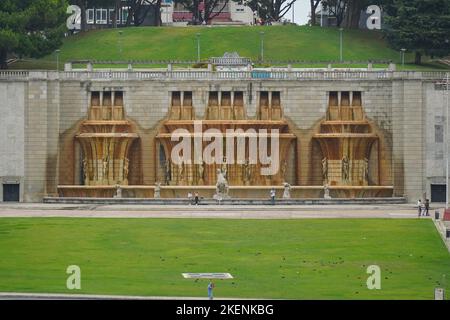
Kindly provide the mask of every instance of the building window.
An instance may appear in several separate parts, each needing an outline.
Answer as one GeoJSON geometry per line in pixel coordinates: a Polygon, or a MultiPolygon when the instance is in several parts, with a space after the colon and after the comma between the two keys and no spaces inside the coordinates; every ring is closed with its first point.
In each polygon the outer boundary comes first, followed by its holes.
{"type": "Polygon", "coordinates": [[[107,9],[96,9],[96,23],[99,24],[107,24],[107,9]]]}
{"type": "Polygon", "coordinates": [[[88,9],[87,12],[87,23],[89,24],[93,24],[94,22],[94,9],[88,9]]]}
{"type": "Polygon", "coordinates": [[[115,15],[115,10],[113,9],[109,9],[108,14],[109,12],[108,17],[108,23],[111,24],[113,23],[114,13],[115,15]]]}
{"type": "Polygon", "coordinates": [[[181,106],[181,95],[180,91],[176,91],[172,92],[172,94],[171,105],[174,106],[181,106]]]}
{"type": "Polygon", "coordinates": [[[444,137],[443,125],[435,125],[435,142],[438,143],[443,143],[443,135],[444,137]]]}
{"type": "Polygon", "coordinates": [[[122,24],[126,24],[128,17],[128,8],[122,8],[121,15],[122,20],[121,22],[122,24]]]}

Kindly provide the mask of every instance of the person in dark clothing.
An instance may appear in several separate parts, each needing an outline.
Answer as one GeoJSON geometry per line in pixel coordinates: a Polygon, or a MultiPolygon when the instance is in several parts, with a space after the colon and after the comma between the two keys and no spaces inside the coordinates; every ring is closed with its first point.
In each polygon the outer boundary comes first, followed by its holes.
{"type": "Polygon", "coordinates": [[[426,199],[425,202],[425,215],[428,216],[429,216],[429,213],[430,203],[429,199],[426,199]]]}
{"type": "Polygon", "coordinates": [[[198,192],[195,192],[194,195],[194,204],[197,205],[199,204],[199,196],[198,192]]]}

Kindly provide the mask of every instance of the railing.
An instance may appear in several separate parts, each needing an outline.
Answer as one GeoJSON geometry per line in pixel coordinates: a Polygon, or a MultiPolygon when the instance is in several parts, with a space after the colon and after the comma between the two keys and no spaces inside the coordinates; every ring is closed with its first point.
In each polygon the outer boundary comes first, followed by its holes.
{"type": "Polygon", "coordinates": [[[94,81],[152,80],[260,80],[264,81],[269,80],[287,80],[291,81],[310,80],[437,80],[445,78],[446,72],[389,71],[341,70],[332,71],[320,70],[322,71],[313,70],[291,71],[254,69],[251,71],[224,71],[190,70],[162,71],[161,70],[149,71],[68,71],[61,72],[51,71],[0,71],[0,80],[27,80],[31,79],[40,80],[72,80],[81,81],[90,80],[94,81]]]}

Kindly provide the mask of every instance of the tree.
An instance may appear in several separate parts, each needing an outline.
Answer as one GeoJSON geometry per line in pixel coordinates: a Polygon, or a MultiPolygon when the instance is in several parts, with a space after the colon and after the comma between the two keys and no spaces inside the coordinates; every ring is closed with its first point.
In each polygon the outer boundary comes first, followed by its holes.
{"type": "Polygon", "coordinates": [[[296,1],[297,0],[245,0],[244,4],[248,6],[255,12],[257,12],[259,17],[265,21],[278,21],[289,11],[296,1]]]}
{"type": "Polygon", "coordinates": [[[2,0],[0,3],[0,68],[7,69],[7,60],[8,54],[13,53],[23,56],[38,57],[48,54],[61,45],[62,39],[66,28],[65,24],[67,16],[66,11],[68,3],[64,0],[2,0]]]}
{"type": "Polygon", "coordinates": [[[444,56],[450,53],[450,2],[447,0],[394,0],[389,8],[386,20],[385,35],[390,46],[397,50],[404,48],[415,53],[415,64],[421,64],[422,55],[439,56],[444,56]]]}
{"type": "MultiPolygon", "coordinates": [[[[319,4],[321,0],[310,0],[311,16],[311,24],[312,26],[316,25],[316,11],[319,4]]],[[[322,12],[321,14],[323,14],[322,12]]]]}
{"type": "Polygon", "coordinates": [[[142,24],[150,11],[153,10],[154,14],[154,25],[159,26],[161,25],[161,0],[126,0],[126,3],[129,8],[129,13],[127,21],[127,26],[129,26],[132,21],[135,26],[138,26],[142,24]]]}
{"type": "Polygon", "coordinates": [[[322,0],[322,4],[323,8],[324,9],[328,11],[330,15],[335,17],[337,26],[340,27],[343,21],[344,17],[344,15],[346,12],[348,4],[348,0],[322,0]]]}
{"type": "Polygon", "coordinates": [[[192,13],[193,16],[192,21],[193,24],[201,24],[204,20],[207,24],[215,17],[219,15],[225,8],[229,4],[229,0],[176,0],[176,3],[180,4],[185,7],[188,11],[192,13]],[[203,12],[203,17],[201,13],[201,12],[203,12]]]}

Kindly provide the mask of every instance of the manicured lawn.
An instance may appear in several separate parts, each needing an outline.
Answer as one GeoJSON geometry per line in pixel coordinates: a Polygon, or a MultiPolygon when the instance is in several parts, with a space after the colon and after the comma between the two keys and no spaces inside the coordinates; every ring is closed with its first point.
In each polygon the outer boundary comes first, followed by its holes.
{"type": "MultiPolygon", "coordinates": [[[[335,28],[326,28],[302,26],[277,26],[265,27],[249,26],[245,27],[141,27],[123,28],[121,37],[117,29],[97,30],[67,38],[61,48],[60,59],[62,68],[64,61],[71,60],[153,60],[172,59],[193,60],[197,59],[197,49],[196,34],[200,33],[201,58],[205,59],[214,56],[221,56],[226,52],[236,51],[242,56],[257,60],[260,55],[260,32],[264,31],[264,56],[266,60],[339,61],[339,30],[335,28]]],[[[387,47],[381,33],[375,31],[345,30],[343,37],[343,57],[346,61],[391,60],[400,63],[400,53],[387,47]]],[[[54,69],[56,65],[54,54],[36,61],[20,62],[11,66],[13,68],[29,68],[54,69]]],[[[435,69],[440,67],[436,64],[429,64],[422,66],[406,65],[406,69],[435,69]]],[[[406,63],[413,61],[413,53],[406,53],[406,63]]]]}
{"type": "Polygon", "coordinates": [[[230,272],[236,279],[216,281],[215,296],[262,298],[332,299],[432,299],[435,286],[443,286],[449,291],[450,256],[430,220],[332,219],[302,220],[158,219],[25,218],[1,218],[0,223],[0,291],[147,295],[170,296],[206,296],[206,280],[188,280],[181,277],[181,272],[230,272]],[[65,286],[67,277],[66,267],[74,264],[80,266],[82,290],[69,291],[65,286]],[[381,267],[381,290],[368,290],[366,286],[366,267],[373,264],[381,267]]]}

